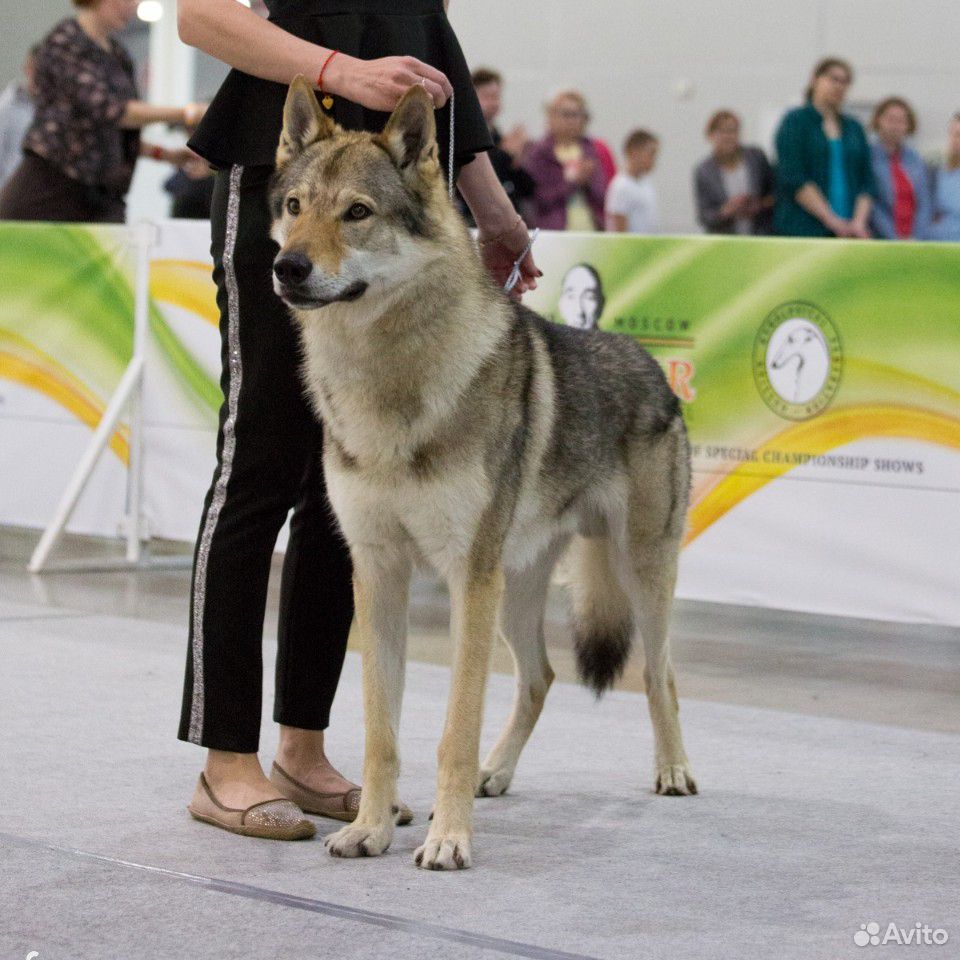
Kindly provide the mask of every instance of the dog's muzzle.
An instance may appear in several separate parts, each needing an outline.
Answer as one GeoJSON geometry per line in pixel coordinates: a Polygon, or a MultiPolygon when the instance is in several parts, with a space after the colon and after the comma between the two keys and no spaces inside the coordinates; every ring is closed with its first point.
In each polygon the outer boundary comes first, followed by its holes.
{"type": "Polygon", "coordinates": [[[354,282],[335,294],[327,295],[317,290],[316,285],[309,282],[313,271],[313,264],[307,256],[299,252],[292,252],[279,255],[274,262],[273,269],[278,295],[290,305],[303,308],[317,308],[336,302],[351,302],[357,300],[368,289],[368,284],[360,281],[354,282]]]}

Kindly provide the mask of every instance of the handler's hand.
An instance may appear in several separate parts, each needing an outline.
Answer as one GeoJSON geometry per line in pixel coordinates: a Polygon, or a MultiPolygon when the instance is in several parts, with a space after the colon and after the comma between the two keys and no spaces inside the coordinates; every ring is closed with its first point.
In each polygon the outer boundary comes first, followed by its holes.
{"type": "Polygon", "coordinates": [[[443,107],[453,92],[450,82],[442,72],[412,56],[393,56],[370,60],[363,60],[341,54],[332,60],[327,75],[330,91],[370,109],[385,112],[392,111],[406,91],[413,85],[422,85],[433,100],[435,108],[443,107]]]}
{"type": "MultiPolygon", "coordinates": [[[[480,257],[492,279],[501,289],[506,284],[517,258],[530,240],[526,226],[521,222],[501,240],[480,246],[480,257]]],[[[536,267],[531,250],[525,255],[520,265],[520,276],[515,286],[509,293],[513,299],[520,300],[522,294],[537,287],[537,278],[542,276],[542,272],[536,267]]]]}

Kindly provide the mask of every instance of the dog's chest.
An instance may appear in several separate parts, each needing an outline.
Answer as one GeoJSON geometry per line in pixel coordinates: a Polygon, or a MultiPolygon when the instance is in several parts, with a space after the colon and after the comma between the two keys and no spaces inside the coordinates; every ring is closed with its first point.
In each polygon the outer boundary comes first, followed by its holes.
{"type": "MultiPolygon", "coordinates": [[[[468,559],[484,538],[498,526],[495,515],[498,493],[478,461],[456,459],[428,478],[419,478],[408,470],[383,472],[343,469],[333,455],[327,458],[328,494],[350,544],[379,544],[413,548],[411,552],[445,576],[468,559]]],[[[555,517],[537,491],[525,484],[517,493],[516,509],[501,536],[503,561],[507,567],[521,569],[533,561],[555,538],[575,531],[578,519],[573,511],[555,517]]]]}
{"type": "Polygon", "coordinates": [[[352,368],[346,365],[337,370],[329,361],[321,362],[308,355],[305,380],[315,408],[324,422],[325,435],[341,458],[344,466],[363,471],[402,470],[413,461],[429,430],[426,420],[424,394],[414,382],[405,382],[395,375],[377,377],[352,375],[352,368]]]}
{"type": "Polygon", "coordinates": [[[415,412],[417,397],[371,396],[360,391],[341,391],[325,395],[320,405],[326,433],[334,450],[342,456],[343,465],[358,472],[380,475],[392,473],[403,474],[413,471],[422,430],[415,412]]]}
{"type": "Polygon", "coordinates": [[[353,546],[361,544],[412,548],[412,554],[445,573],[469,554],[491,493],[490,487],[482,473],[471,469],[452,471],[428,481],[419,480],[405,472],[381,473],[341,469],[328,454],[326,471],[328,495],[349,543],[353,546]]]}

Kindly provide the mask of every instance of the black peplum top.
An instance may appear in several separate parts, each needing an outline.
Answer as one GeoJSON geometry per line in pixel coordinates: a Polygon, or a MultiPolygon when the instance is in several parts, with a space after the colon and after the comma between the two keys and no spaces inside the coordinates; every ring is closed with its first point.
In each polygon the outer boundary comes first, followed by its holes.
{"type": "MultiPolygon", "coordinates": [[[[470,73],[457,38],[445,14],[442,0],[267,0],[269,20],[295,36],[364,60],[390,56],[411,55],[444,72],[455,90],[455,164],[457,169],[493,145],[470,79],[470,73]]],[[[234,69],[229,73],[187,145],[218,169],[236,164],[246,166],[273,166],[282,125],[282,117],[287,85],[264,80],[234,69]]],[[[330,113],[342,127],[379,132],[390,114],[367,109],[336,95],[330,113]]],[[[446,173],[448,160],[449,103],[436,113],[439,160],[446,173]]]]}

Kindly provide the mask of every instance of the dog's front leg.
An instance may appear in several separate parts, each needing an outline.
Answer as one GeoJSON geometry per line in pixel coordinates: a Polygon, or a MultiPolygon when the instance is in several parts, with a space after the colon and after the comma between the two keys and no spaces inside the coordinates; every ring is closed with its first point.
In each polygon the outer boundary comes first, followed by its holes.
{"type": "Polygon", "coordinates": [[[341,857],[376,856],[386,851],[394,835],[399,767],[398,734],[405,668],[410,562],[404,558],[386,562],[382,553],[377,556],[354,550],[354,592],[356,625],[362,650],[365,727],[366,736],[363,781],[359,811],[356,821],[325,838],[330,855],[341,857]]]}
{"type": "Polygon", "coordinates": [[[415,853],[416,864],[427,869],[466,869],[471,863],[472,813],[479,768],[479,744],[484,694],[498,607],[503,588],[503,573],[498,569],[481,574],[473,573],[460,577],[452,577],[450,583],[453,634],[456,645],[456,655],[446,721],[438,752],[438,792],[433,819],[425,842],[415,853]]]}

